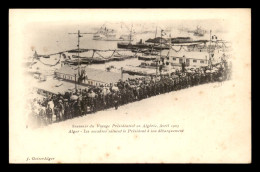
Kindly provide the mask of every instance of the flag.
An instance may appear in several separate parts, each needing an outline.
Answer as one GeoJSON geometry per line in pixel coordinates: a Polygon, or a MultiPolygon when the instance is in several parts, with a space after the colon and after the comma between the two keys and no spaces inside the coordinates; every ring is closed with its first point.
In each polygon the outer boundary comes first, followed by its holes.
{"type": "Polygon", "coordinates": [[[84,37],[81,35],[79,35],[79,37],[84,37]]]}
{"type": "Polygon", "coordinates": [[[213,41],[214,39],[217,40],[217,36],[215,35],[213,35],[212,38],[213,41]]]}
{"type": "Polygon", "coordinates": [[[163,31],[165,30],[161,30],[161,35],[163,36],[167,34],[163,31]]]}
{"type": "Polygon", "coordinates": [[[36,51],[35,50],[34,57],[37,58],[38,56],[38,55],[36,51]]]}

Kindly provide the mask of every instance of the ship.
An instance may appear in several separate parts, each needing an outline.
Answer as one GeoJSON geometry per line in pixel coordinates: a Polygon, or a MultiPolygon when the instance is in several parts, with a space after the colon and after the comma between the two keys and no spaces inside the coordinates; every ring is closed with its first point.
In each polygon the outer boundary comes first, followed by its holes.
{"type": "Polygon", "coordinates": [[[131,35],[128,35],[124,34],[122,35],[118,38],[122,41],[133,41],[133,39],[131,35]]]}
{"type": "Polygon", "coordinates": [[[121,35],[121,37],[119,38],[130,41],[128,42],[121,42],[117,43],[117,48],[130,49],[134,49],[135,47],[134,48],[132,43],[131,42],[133,41],[132,37],[133,39],[132,34],[132,28],[131,26],[130,34],[128,35],[121,35]]]}
{"type": "Polygon", "coordinates": [[[127,49],[131,49],[136,52],[138,52],[139,49],[145,49],[149,48],[150,49],[152,48],[156,50],[161,50],[170,49],[170,47],[171,45],[167,42],[171,41],[171,44],[174,45],[190,44],[194,45],[195,44],[205,43],[209,41],[207,40],[193,40],[189,37],[177,37],[169,39],[164,39],[163,37],[160,43],[160,37],[155,37],[157,38],[151,39],[151,38],[145,41],[145,43],[142,42],[142,39],[138,42],[136,44],[128,43],[118,43],[117,46],[119,48],[127,49]]]}
{"type": "Polygon", "coordinates": [[[147,61],[159,59],[159,52],[153,49],[149,49],[144,51],[143,52],[142,56],[138,56],[138,60],[143,60],[147,61]]]}
{"type": "Polygon", "coordinates": [[[130,42],[120,42],[117,44],[117,48],[126,49],[142,49],[151,47],[150,45],[142,42],[142,39],[140,39],[140,41],[134,44],[133,44],[130,42]]]}
{"type": "Polygon", "coordinates": [[[138,60],[150,61],[159,59],[159,56],[157,55],[144,55],[142,56],[138,56],[138,60]]]}
{"type": "Polygon", "coordinates": [[[205,35],[206,31],[206,30],[201,29],[201,27],[197,26],[196,30],[190,31],[187,32],[195,34],[193,35],[196,36],[200,36],[201,37],[205,35]]]}
{"type": "Polygon", "coordinates": [[[102,26],[98,32],[93,35],[93,40],[111,41],[120,41],[124,40],[120,38],[117,38],[117,35],[115,30],[113,29],[109,29],[105,27],[102,26]]]}
{"type": "Polygon", "coordinates": [[[84,57],[80,56],[72,55],[72,59],[73,58],[75,59],[66,60],[66,62],[73,65],[77,65],[78,63],[83,64],[102,64],[106,62],[106,60],[101,58],[93,57],[95,58],[89,57],[84,57]]]}
{"type": "Polygon", "coordinates": [[[171,39],[171,43],[174,43],[172,44],[177,43],[189,43],[193,42],[192,38],[188,37],[176,37],[171,39]]]}
{"type": "Polygon", "coordinates": [[[131,35],[130,34],[132,33],[128,34],[123,34],[118,37],[117,35],[118,35],[116,31],[117,30],[111,29],[109,29],[103,25],[93,36],[93,40],[111,41],[131,41],[133,40],[131,35]]]}

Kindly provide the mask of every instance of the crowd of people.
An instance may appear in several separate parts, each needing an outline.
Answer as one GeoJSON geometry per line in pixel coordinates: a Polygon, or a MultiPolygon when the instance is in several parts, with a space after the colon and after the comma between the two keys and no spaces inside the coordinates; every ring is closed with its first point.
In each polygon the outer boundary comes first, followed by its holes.
{"type": "Polygon", "coordinates": [[[231,68],[226,61],[220,63],[210,67],[210,66],[193,69],[178,71],[169,75],[163,75],[155,77],[155,76],[132,79],[128,79],[125,81],[120,80],[116,83],[108,85],[103,85],[95,87],[90,87],[83,89],[78,89],[73,92],[67,92],[64,94],[52,95],[41,100],[34,99],[31,103],[31,107],[32,111],[31,116],[37,122],[37,126],[48,125],[57,122],[81,116],[98,111],[107,109],[112,107],[116,109],[122,105],[154,96],[202,84],[213,82],[221,82],[225,80],[229,80],[231,77],[231,68]]]}

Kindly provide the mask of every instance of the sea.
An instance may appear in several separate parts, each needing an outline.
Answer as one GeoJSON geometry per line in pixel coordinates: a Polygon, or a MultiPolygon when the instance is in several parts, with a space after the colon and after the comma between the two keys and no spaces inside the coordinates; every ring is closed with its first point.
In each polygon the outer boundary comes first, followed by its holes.
{"type": "MultiPolygon", "coordinates": [[[[65,51],[73,49],[77,49],[78,40],[76,32],[73,34],[67,34],[72,33],[71,30],[67,30],[63,28],[62,30],[52,29],[51,28],[47,30],[45,29],[39,29],[35,31],[31,32],[26,32],[25,38],[27,43],[24,47],[25,51],[24,55],[24,59],[31,58],[36,51],[40,55],[46,55],[65,51]]],[[[114,50],[121,50],[117,48],[117,43],[122,41],[111,41],[93,40],[93,34],[82,34],[82,37],[80,37],[80,48],[90,49],[105,50],[110,50],[106,52],[99,52],[99,54],[106,58],[110,57],[114,50]]],[[[52,55],[51,54],[50,58],[41,58],[37,63],[32,66],[29,70],[34,71],[38,71],[43,74],[49,76],[54,74],[54,71],[61,67],[61,62],[54,66],[49,66],[56,64],[60,58],[60,54],[52,55]]],[[[142,61],[141,61],[136,58],[128,59],[122,61],[114,61],[108,62],[104,64],[94,64],[88,65],[88,67],[102,70],[106,70],[107,68],[112,66],[111,72],[121,72],[121,68],[127,68],[131,66],[136,66],[140,65],[142,61]]],[[[209,39],[209,34],[206,34],[202,37],[196,37],[191,33],[183,33],[177,30],[171,30],[171,37],[190,37],[194,40],[202,39],[201,40],[209,39]]],[[[139,34],[135,34],[134,39],[131,43],[136,43],[140,41],[144,42],[150,38],[158,37],[159,35],[152,32],[151,33],[139,34]]],[[[80,53],[80,56],[84,56],[91,57],[93,52],[94,51],[88,51],[90,52],[80,53]]],[[[123,55],[133,55],[134,53],[130,51],[117,51],[123,55]]],[[[161,54],[167,54],[168,50],[164,50],[161,54]]],[[[70,56],[74,53],[64,53],[70,56]]],[[[172,48],[179,49],[178,45],[172,48]]],[[[165,38],[169,37],[169,35],[165,35],[165,38]]],[[[100,55],[95,54],[95,58],[100,55]]]]}

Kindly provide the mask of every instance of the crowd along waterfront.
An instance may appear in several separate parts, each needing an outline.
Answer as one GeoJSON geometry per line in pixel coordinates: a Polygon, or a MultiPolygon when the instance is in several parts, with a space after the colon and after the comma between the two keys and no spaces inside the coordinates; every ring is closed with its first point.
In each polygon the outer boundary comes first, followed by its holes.
{"type": "MultiPolygon", "coordinates": [[[[42,126],[95,112],[113,107],[116,109],[121,105],[177,90],[211,82],[221,82],[230,78],[232,65],[229,60],[230,55],[228,49],[224,43],[219,47],[219,42],[215,41],[214,49],[212,48],[213,42],[210,37],[208,43],[198,44],[192,44],[193,49],[188,48],[189,45],[170,45],[169,49],[163,50],[155,50],[159,53],[150,54],[155,52],[152,45],[150,49],[138,49],[118,49],[114,47],[117,45],[114,41],[108,41],[92,40],[97,47],[93,48],[85,48],[81,43],[83,35],[79,30],[74,36],[78,37],[77,48],[46,55],[40,55],[35,51],[33,59],[26,68],[28,73],[32,74],[39,81],[33,87],[33,91],[44,97],[39,98],[33,97],[29,102],[30,113],[28,118],[31,126],[42,126]],[[204,52],[205,46],[208,47],[208,51],[204,52]],[[152,63],[146,63],[148,59],[152,63]],[[107,46],[99,46],[103,44],[107,46]]],[[[87,40],[90,41],[89,35],[86,35],[87,40]]],[[[163,36],[163,30],[161,30],[161,39],[163,36]]]]}

